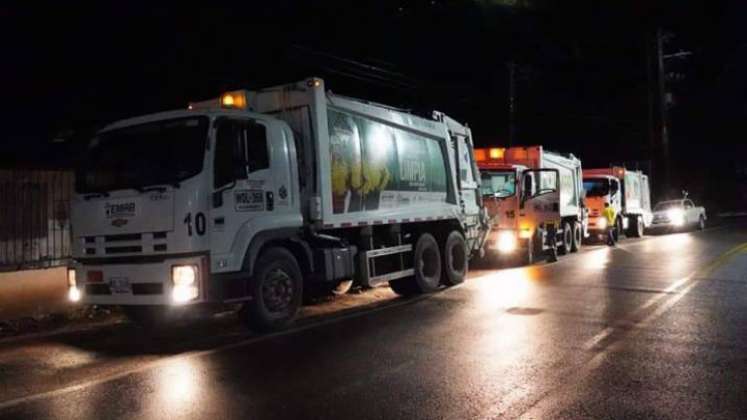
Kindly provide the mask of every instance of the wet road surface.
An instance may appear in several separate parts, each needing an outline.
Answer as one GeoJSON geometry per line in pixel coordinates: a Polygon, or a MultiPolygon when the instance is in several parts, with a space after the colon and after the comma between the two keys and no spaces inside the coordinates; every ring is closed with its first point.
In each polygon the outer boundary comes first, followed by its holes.
{"type": "Polygon", "coordinates": [[[291,331],[265,336],[251,335],[228,315],[181,326],[150,336],[128,323],[94,327],[82,331],[0,341],[0,418],[354,418],[358,419],[469,418],[744,418],[747,406],[747,227],[744,223],[693,233],[683,233],[623,241],[618,248],[587,247],[580,253],[562,257],[558,263],[503,270],[476,269],[466,284],[428,296],[408,300],[396,298],[387,288],[348,297],[326,306],[305,308],[307,316],[291,331]]]}

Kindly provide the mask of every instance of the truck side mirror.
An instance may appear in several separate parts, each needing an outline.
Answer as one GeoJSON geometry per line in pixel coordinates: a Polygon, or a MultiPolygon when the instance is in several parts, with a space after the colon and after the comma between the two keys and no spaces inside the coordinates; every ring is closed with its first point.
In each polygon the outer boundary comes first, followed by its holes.
{"type": "Polygon", "coordinates": [[[525,176],[523,182],[524,183],[523,187],[523,191],[526,197],[529,198],[532,196],[533,184],[533,178],[530,176],[525,176]]]}
{"type": "Polygon", "coordinates": [[[520,208],[523,209],[526,201],[531,197],[532,193],[533,181],[532,177],[525,173],[522,178],[522,187],[520,204],[520,208]]]}

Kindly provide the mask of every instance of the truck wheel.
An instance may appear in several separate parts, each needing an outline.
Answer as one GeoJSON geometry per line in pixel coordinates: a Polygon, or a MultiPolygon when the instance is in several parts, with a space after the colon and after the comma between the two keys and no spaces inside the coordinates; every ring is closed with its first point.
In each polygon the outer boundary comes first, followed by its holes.
{"type": "Polygon", "coordinates": [[[413,256],[415,275],[415,283],[419,292],[424,293],[432,292],[438,289],[440,285],[442,268],[441,258],[437,241],[430,233],[423,233],[417,240],[413,256]]]}
{"type": "Polygon", "coordinates": [[[296,259],[287,249],[276,247],[264,251],[256,261],[257,270],[249,281],[249,287],[252,298],[245,306],[242,315],[244,321],[251,329],[263,332],[279,330],[290,324],[298,313],[302,300],[302,279],[300,270],[296,259]]]}
{"type": "Polygon", "coordinates": [[[582,240],[582,231],[580,223],[574,222],[572,225],[573,238],[572,241],[571,252],[577,252],[581,246],[582,240]]]}
{"type": "Polygon", "coordinates": [[[630,229],[631,233],[631,236],[636,237],[642,237],[644,233],[643,230],[644,226],[643,225],[643,221],[641,216],[636,216],[630,220],[631,225],[630,229]]]}
{"type": "Polygon", "coordinates": [[[561,245],[558,249],[558,254],[563,255],[567,254],[571,250],[573,242],[573,232],[570,223],[566,222],[563,222],[562,227],[563,231],[561,237],[562,241],[561,245]]]}
{"type": "Polygon", "coordinates": [[[468,268],[468,256],[466,242],[463,235],[459,232],[455,230],[450,232],[445,242],[442,256],[443,268],[442,283],[448,286],[453,286],[462,283],[465,279],[468,268]]]}
{"type": "Polygon", "coordinates": [[[705,226],[705,220],[703,216],[701,215],[699,218],[698,226],[698,230],[704,230],[705,226]]]}
{"type": "Polygon", "coordinates": [[[413,258],[414,277],[399,279],[388,282],[395,293],[402,296],[409,296],[417,294],[433,292],[439,288],[441,280],[441,258],[437,241],[431,234],[425,233],[418,238],[414,249],[413,258]]]}

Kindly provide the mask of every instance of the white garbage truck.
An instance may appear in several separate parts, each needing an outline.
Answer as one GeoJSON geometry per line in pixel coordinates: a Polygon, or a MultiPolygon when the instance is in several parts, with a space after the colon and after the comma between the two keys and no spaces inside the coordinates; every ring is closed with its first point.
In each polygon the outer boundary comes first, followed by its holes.
{"type": "Polygon", "coordinates": [[[623,232],[629,237],[641,237],[652,222],[652,215],[649,182],[648,176],[641,171],[631,170],[622,167],[614,166],[609,168],[585,169],[583,173],[583,183],[586,197],[585,203],[590,212],[589,225],[590,237],[597,240],[604,235],[608,226],[606,218],[602,216],[602,211],[606,202],[614,209],[617,216],[613,232],[617,241],[623,232]]]}
{"type": "Polygon", "coordinates": [[[486,253],[501,260],[517,260],[530,265],[537,254],[577,252],[586,234],[587,212],[583,204],[583,197],[581,161],[571,154],[565,155],[544,150],[541,145],[527,147],[493,148],[476,149],[475,154],[482,180],[481,192],[492,226],[486,246],[486,253]]]}
{"type": "Polygon", "coordinates": [[[332,94],[321,79],[311,78],[300,82],[252,91],[243,90],[228,92],[215,99],[190,104],[188,109],[147,115],[113,123],[102,130],[91,140],[76,179],[76,194],[72,207],[75,265],[68,271],[69,299],[88,304],[121,306],[129,316],[142,323],[153,323],[170,307],[214,302],[243,304],[242,316],[252,328],[266,331],[284,327],[294,319],[301,305],[304,288],[319,285],[332,286],[351,279],[370,288],[387,282],[397,294],[408,295],[429,292],[464,281],[470,257],[481,250],[488,228],[482,204],[470,130],[442,113],[423,118],[389,106],[332,94]]]}

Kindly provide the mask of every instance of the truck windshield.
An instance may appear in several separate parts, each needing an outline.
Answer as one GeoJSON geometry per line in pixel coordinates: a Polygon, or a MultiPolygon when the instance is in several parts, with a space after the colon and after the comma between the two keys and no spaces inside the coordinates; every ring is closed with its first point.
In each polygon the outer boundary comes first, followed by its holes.
{"type": "Polygon", "coordinates": [[[100,192],[130,188],[140,188],[153,185],[167,184],[176,185],[181,181],[199,173],[202,169],[209,122],[208,117],[190,117],[166,120],[132,126],[105,132],[96,137],[90,142],[83,165],[79,169],[76,178],[76,191],[80,193],[100,192]]]}
{"type": "Polygon", "coordinates": [[[489,195],[499,197],[509,197],[515,195],[516,181],[516,176],[514,172],[482,172],[481,177],[481,193],[484,195],[489,195]]]}
{"type": "Polygon", "coordinates": [[[605,196],[609,194],[610,190],[609,185],[609,180],[602,178],[598,179],[585,179],[583,182],[583,187],[586,193],[586,196],[592,197],[605,196]]]}

